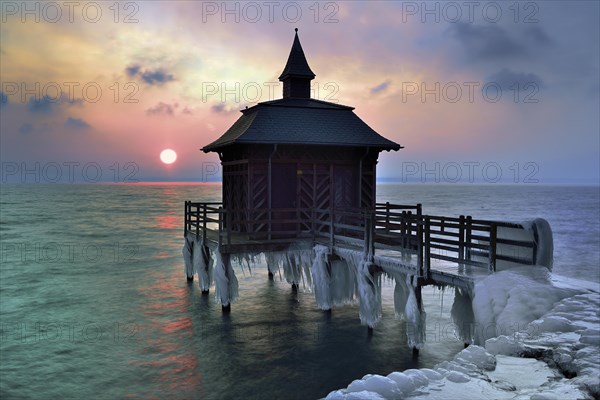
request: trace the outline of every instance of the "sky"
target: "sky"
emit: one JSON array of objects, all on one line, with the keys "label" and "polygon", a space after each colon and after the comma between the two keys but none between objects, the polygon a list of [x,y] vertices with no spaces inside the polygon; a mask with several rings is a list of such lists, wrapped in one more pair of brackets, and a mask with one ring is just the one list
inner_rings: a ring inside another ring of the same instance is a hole
[{"label": "sky", "polygon": [[[378,166],[379,181],[443,183],[599,184],[600,156],[600,27],[599,1],[457,2],[386,1],[230,2],[159,1],[37,2],[1,2],[0,49],[0,134],[1,182],[52,183],[56,182],[219,181],[220,171],[217,154],[204,154],[198,149],[218,138],[241,116],[239,110],[258,102],[282,98],[282,85],[277,79],[284,67],[297,29],[314,78],[313,97],[355,107],[355,113],[382,135],[406,147],[400,151],[381,153]],[[167,147],[178,154],[173,164],[162,163],[158,154]]]}]

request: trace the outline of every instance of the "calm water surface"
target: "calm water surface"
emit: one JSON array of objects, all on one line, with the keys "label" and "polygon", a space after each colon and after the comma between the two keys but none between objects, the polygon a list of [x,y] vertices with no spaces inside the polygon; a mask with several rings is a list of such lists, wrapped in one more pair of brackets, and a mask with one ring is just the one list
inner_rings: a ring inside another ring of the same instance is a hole
[{"label": "calm water surface", "polygon": [[[427,344],[416,361],[407,347],[403,323],[394,319],[392,283],[385,281],[383,319],[371,338],[360,324],[356,304],[336,309],[330,314],[320,312],[308,290],[293,293],[283,280],[268,281],[265,265],[259,265],[251,272],[235,269],[240,283],[240,298],[229,316],[223,316],[212,295],[202,296],[196,282],[186,283],[181,254],[183,200],[212,201],[220,200],[220,185],[141,184],[131,185],[1,185],[0,205],[1,264],[0,275],[0,399],[64,398],[69,399],[94,398],[105,399],[129,398],[258,399],[315,399],[368,373],[386,374],[394,370],[431,366],[454,355],[463,345],[448,332],[453,291],[423,290],[427,319]],[[425,213],[448,215],[468,214],[487,219],[519,220],[542,216],[552,224],[555,242],[555,273],[600,282],[600,204],[598,187],[407,185],[379,185],[377,200],[408,204],[423,203]]]}]

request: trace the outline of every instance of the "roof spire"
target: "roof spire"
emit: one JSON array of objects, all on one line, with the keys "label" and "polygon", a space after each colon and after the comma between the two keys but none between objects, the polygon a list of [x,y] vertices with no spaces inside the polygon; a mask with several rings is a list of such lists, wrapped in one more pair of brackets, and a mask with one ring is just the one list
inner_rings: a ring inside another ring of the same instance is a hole
[{"label": "roof spire", "polygon": [[310,98],[310,81],[314,79],[315,75],[310,68],[307,61],[298,36],[298,28],[295,28],[295,35],[292,47],[285,67],[279,78],[284,84],[283,93],[283,98],[291,97]]}]

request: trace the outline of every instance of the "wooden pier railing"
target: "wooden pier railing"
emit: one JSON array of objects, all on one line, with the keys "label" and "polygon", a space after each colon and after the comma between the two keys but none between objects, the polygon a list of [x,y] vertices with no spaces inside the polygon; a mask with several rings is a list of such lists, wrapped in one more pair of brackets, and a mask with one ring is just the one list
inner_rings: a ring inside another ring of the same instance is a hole
[{"label": "wooden pier railing", "polygon": [[534,240],[517,240],[498,233],[524,229],[521,224],[473,219],[469,216],[451,217],[424,215],[420,204],[412,206],[378,203],[374,209],[342,208],[318,209],[265,209],[225,210],[219,202],[202,203],[185,201],[184,236],[189,233],[217,243],[224,252],[244,251],[244,247],[250,244],[288,244],[303,239],[332,247],[343,246],[363,249],[366,259],[373,258],[377,249],[406,252],[416,256],[420,276],[428,278],[433,262],[439,261],[486,268],[491,272],[496,271],[497,261],[531,265],[536,263],[536,244]]}]

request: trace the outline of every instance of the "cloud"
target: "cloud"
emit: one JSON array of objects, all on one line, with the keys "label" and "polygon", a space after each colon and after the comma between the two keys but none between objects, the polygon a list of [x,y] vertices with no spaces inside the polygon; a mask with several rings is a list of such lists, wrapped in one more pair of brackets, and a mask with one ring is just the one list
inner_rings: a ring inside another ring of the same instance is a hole
[{"label": "cloud", "polygon": [[370,89],[371,94],[376,94],[384,91],[387,90],[392,81],[389,80],[387,80],[382,83]]},{"label": "cloud", "polygon": [[235,114],[244,109],[246,109],[250,106],[243,103],[241,105],[237,104],[232,106],[227,107],[226,103],[221,102],[212,106],[211,107],[211,111],[218,114]]},{"label": "cloud", "polygon": [[126,67],[126,72],[129,77],[136,77],[140,79],[144,82],[150,85],[161,85],[167,82],[175,80],[172,74],[168,73],[161,68],[154,70],[150,70],[146,69],[142,72],[142,66],[135,64],[130,66]]},{"label": "cloud", "polygon": [[36,113],[50,113],[53,107],[58,101],[47,96],[45,96],[39,99],[35,98],[30,99],[28,106],[29,111]]},{"label": "cloud", "polygon": [[126,71],[128,76],[133,77],[139,73],[141,66],[137,65],[133,65],[126,68]]},{"label": "cloud", "polygon": [[549,45],[554,43],[553,41],[540,26],[532,26],[527,28],[524,32],[524,36],[528,38],[533,44],[542,45]]},{"label": "cloud", "polygon": [[18,132],[21,134],[29,134],[33,132],[34,128],[32,124],[30,123],[25,123],[18,128]]},{"label": "cloud", "polygon": [[157,105],[146,110],[147,115],[170,115],[170,116],[174,115],[174,111],[177,106],[175,103],[175,105],[171,105],[163,102],[159,102]]},{"label": "cloud", "polygon": [[216,113],[222,113],[226,112],[225,105],[224,103],[221,103],[214,105],[211,107],[211,111],[215,112]]},{"label": "cloud", "polygon": [[82,119],[69,117],[66,121],[65,123],[65,127],[70,128],[81,130],[84,130],[90,128],[91,126],[86,122]]},{"label": "cloud", "polygon": [[[451,34],[464,46],[469,57],[473,59],[490,60],[496,60],[520,56],[526,53],[524,45],[510,38],[506,30],[499,26],[494,25],[484,26],[480,26],[464,22],[456,22],[450,29]],[[534,35],[539,41],[542,36],[538,30]]]},{"label": "cloud", "polygon": [[488,82],[494,82],[500,85],[503,90],[520,90],[518,91],[527,90],[532,84],[539,88],[545,87],[543,80],[537,75],[533,73],[517,73],[505,68],[488,77]]},{"label": "cloud", "polygon": [[65,103],[69,104],[76,104],[80,105],[84,103],[82,99],[74,99],[71,101],[67,95],[63,94],[60,98],[53,98],[49,96],[44,96],[38,99],[37,96],[30,99],[27,106],[29,111],[33,113],[50,113],[54,111],[54,109]]},{"label": "cloud", "polygon": [[168,74],[161,70],[157,70],[155,71],[146,71],[140,75],[143,81],[149,84],[161,84],[170,81],[174,80],[173,74]]},{"label": "cloud", "polygon": [[195,114],[194,113],[191,109],[186,106],[182,111],[183,114],[191,115]]}]

